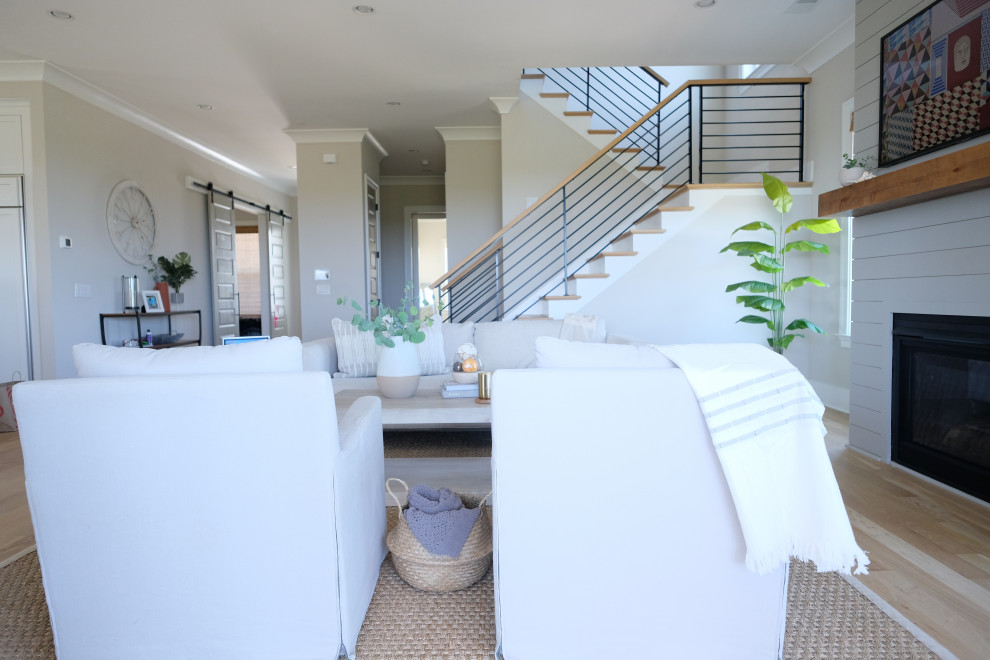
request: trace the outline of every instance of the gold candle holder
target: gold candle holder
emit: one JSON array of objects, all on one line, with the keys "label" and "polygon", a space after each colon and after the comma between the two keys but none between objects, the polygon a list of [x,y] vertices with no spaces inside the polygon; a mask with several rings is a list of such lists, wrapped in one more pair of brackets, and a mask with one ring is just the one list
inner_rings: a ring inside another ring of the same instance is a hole
[{"label": "gold candle holder", "polygon": [[492,372],[478,372],[478,397],[476,398],[476,402],[481,403],[490,403],[491,395],[491,386]]}]

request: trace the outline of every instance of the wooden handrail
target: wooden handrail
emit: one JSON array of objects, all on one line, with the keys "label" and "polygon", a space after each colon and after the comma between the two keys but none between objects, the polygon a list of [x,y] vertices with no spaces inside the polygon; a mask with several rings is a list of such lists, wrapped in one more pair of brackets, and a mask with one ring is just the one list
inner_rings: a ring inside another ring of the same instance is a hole
[{"label": "wooden handrail", "polygon": [[[472,271],[465,271],[454,278],[441,288],[441,293],[442,293],[448,290],[455,284],[468,275]],[[502,243],[500,242],[478,259],[479,262],[485,260],[502,248]],[[433,284],[431,288],[435,288],[438,286],[439,282]]]},{"label": "wooden handrail", "polygon": [[640,68],[659,82],[663,87],[668,87],[670,83],[664,78],[654,71],[651,67],[644,66]]},{"label": "wooden handrail", "polygon": [[471,261],[494,242],[529,215],[534,210],[562,189],[596,161],[605,155],[613,148],[685,90],[697,86],[713,85],[718,86],[745,85],[808,84],[813,78],[805,78],[742,79],[687,80],[683,83],[630,127],[616,137],[608,144],[548,192],[531,205],[461,261],[431,284],[431,288],[437,288],[443,282]]}]

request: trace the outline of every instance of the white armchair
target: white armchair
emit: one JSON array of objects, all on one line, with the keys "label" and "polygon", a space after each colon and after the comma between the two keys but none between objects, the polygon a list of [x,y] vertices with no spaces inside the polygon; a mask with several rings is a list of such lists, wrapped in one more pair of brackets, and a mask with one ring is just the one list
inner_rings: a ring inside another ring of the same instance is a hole
[{"label": "white armchair", "polygon": [[60,658],[337,658],[341,652],[351,656],[385,555],[384,473],[380,402],[371,396],[358,400],[338,426],[330,374],[301,372],[301,361],[289,371],[262,373],[127,376],[28,382],[15,387],[28,494],[57,653]]},{"label": "white armchair", "polygon": [[674,368],[643,369],[539,369],[499,371],[494,374],[492,407],[494,514],[494,556],[497,644],[504,660],[536,659],[627,658],[766,659],[779,657],[786,613],[786,565],[760,577],[745,568],[746,547],[730,493],[699,406],[681,370]]}]

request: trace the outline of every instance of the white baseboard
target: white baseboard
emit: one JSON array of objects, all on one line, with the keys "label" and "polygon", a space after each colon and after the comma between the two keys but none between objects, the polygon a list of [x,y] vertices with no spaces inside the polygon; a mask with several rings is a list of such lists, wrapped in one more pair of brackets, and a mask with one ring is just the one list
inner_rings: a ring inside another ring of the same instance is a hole
[{"label": "white baseboard", "polygon": [[825,406],[848,414],[849,408],[850,393],[848,387],[841,387],[818,381],[809,380],[809,382]]}]

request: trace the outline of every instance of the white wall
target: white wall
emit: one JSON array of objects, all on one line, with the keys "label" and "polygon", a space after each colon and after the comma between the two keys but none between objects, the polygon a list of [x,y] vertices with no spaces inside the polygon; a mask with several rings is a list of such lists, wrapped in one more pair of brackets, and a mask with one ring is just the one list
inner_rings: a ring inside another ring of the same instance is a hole
[{"label": "white wall", "polygon": [[[363,301],[365,289],[364,178],[365,171],[362,142],[353,141],[333,143],[305,143],[297,145],[298,224],[301,319],[301,336],[304,341],[331,335],[331,318],[348,317],[352,314],[336,305],[337,296]],[[314,281],[315,269],[331,270],[331,280],[325,294],[320,294],[318,288],[328,283]],[[336,153],[338,162],[329,164],[323,162],[323,153]]]},{"label": "white wall", "polygon": [[535,201],[563,181],[598,152],[598,147],[577,133],[527,94],[521,94],[509,113],[501,115],[502,121],[501,161],[502,167],[502,224],[508,224],[529,206],[528,202]]},{"label": "white wall", "polygon": [[501,145],[498,139],[454,139],[445,134],[446,158],[445,189],[447,213],[448,260],[451,268],[466,257],[501,228]]},{"label": "white wall", "polygon": [[410,253],[413,229],[407,225],[408,208],[413,207],[443,208],[445,204],[445,191],[442,179],[437,181],[435,177],[383,177],[381,191],[382,255],[381,267],[382,297],[387,303],[397,304],[403,295],[403,290],[411,269]]},{"label": "white wall", "polygon": [[[183,287],[186,308],[204,310],[204,343],[211,342],[208,313],[210,309],[208,251],[204,195],[185,188],[185,176],[217,183],[222,189],[234,189],[238,194],[293,212],[293,199],[180,147],[50,85],[40,83],[4,84],[0,84],[0,98],[29,98],[40,109],[37,122],[32,121],[32,161],[28,197],[31,244],[29,256],[36,294],[33,310],[39,321],[41,372],[35,376],[46,378],[75,376],[70,353],[72,345],[83,342],[100,343],[99,313],[121,312],[121,275],[138,274],[146,285],[151,281],[140,266],[130,264],[118,255],[109,240],[106,223],[106,200],[117,181],[135,180],[152,202],[158,223],[158,235],[152,253],[171,256],[180,250],[189,252],[198,275]],[[90,286],[90,297],[75,297],[75,284]],[[72,249],[59,249],[57,239],[64,235],[73,239]]]}]

